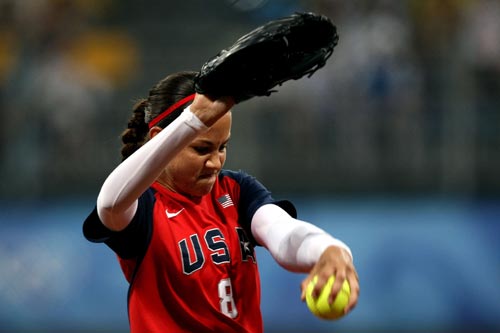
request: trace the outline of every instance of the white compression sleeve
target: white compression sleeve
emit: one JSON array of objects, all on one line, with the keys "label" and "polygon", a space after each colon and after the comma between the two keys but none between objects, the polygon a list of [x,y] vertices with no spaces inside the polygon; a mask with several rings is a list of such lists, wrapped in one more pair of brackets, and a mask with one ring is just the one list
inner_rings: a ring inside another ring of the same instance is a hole
[{"label": "white compression sleeve", "polygon": [[104,225],[113,230],[122,230],[130,223],[137,209],[137,200],[159,176],[168,162],[198,135],[208,129],[187,107],[179,117],[140,148],[114,169],[105,181],[100,191],[97,201],[97,212]]},{"label": "white compression sleeve", "polygon": [[259,208],[253,216],[251,226],[252,234],[257,241],[269,250],[274,259],[282,266],[290,271],[303,272],[308,272],[317,261],[326,248],[332,245],[340,247],[346,250],[352,258],[352,252],[346,244],[330,235],[323,230],[307,222],[292,218],[283,209],[276,205],[272,204],[267,204]]}]

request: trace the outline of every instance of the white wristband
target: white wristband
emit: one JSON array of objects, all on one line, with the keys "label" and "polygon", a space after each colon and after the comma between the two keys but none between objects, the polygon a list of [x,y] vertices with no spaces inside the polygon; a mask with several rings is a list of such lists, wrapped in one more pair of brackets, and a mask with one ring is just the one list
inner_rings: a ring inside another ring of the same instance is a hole
[{"label": "white wristband", "polygon": [[195,114],[191,112],[190,106],[186,107],[180,116],[184,120],[185,124],[197,131],[208,130],[208,128]]}]

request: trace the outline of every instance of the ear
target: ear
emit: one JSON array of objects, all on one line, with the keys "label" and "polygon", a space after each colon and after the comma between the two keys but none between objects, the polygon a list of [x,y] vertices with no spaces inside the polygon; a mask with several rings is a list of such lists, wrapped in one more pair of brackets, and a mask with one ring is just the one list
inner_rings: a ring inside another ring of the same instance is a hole
[{"label": "ear", "polygon": [[152,138],[162,131],[162,128],[157,126],[153,126],[149,131],[149,137]]}]

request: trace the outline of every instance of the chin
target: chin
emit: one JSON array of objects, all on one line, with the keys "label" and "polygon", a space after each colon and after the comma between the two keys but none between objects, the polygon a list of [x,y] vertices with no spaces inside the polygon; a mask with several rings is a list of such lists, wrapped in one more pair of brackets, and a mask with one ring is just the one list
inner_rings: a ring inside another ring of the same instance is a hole
[{"label": "chin", "polygon": [[190,190],[190,195],[196,197],[201,197],[206,195],[210,193],[213,188],[214,184],[213,183],[211,184],[200,184],[197,186],[191,191]]}]

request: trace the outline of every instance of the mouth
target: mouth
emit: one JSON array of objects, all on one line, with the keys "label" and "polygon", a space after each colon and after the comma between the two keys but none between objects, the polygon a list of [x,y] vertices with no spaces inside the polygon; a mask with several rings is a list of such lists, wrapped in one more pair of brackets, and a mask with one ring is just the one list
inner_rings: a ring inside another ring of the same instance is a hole
[{"label": "mouth", "polygon": [[201,174],[199,177],[199,179],[204,180],[215,180],[218,174],[218,172],[213,172],[209,173]]}]

